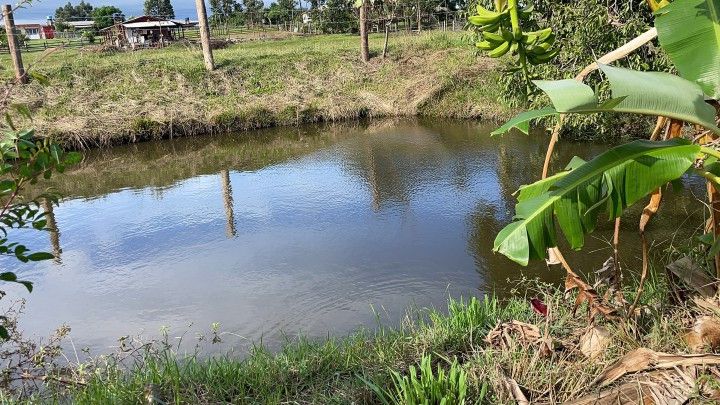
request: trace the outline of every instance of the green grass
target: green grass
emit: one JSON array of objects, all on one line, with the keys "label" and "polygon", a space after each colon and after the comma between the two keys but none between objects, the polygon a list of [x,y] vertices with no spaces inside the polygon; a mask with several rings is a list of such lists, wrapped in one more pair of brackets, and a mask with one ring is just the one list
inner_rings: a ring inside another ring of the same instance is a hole
[{"label": "green grass", "polygon": [[[612,335],[613,343],[598,359],[589,362],[576,349],[579,334],[587,324],[583,307],[574,316],[571,311],[573,299],[566,300],[562,290],[551,286],[528,282],[521,283],[526,293],[502,302],[493,298],[462,300],[450,300],[447,310],[411,310],[398,328],[380,327],[341,338],[313,341],[301,338],[290,341],[275,354],[258,345],[243,358],[224,356],[206,358],[178,355],[170,346],[160,342],[144,347],[130,361],[118,362],[116,356],[103,357],[75,374],[85,381],[85,386],[54,386],[30,402],[117,403],[143,403],[150,396],[156,400],[171,403],[300,403],[371,404],[401,398],[412,401],[440,396],[466,399],[468,403],[513,403],[503,387],[503,379],[511,376],[529,393],[531,402],[568,400],[597,389],[590,384],[602,369],[630,350],[643,346],[659,351],[675,352],[686,350],[680,338],[688,310],[669,306],[666,299],[667,290],[660,281],[652,280],[641,302],[652,310],[635,326],[633,333],[615,323],[604,323]],[[550,356],[540,355],[538,345],[519,345],[503,350],[491,346],[483,339],[496,324],[517,320],[534,324],[562,345]],[[533,312],[528,303],[529,297],[539,297],[551,308],[551,317],[548,321]]]},{"label": "green grass", "polygon": [[[33,111],[35,123],[41,133],[55,136],[74,145],[110,144],[154,138],[324,121],[333,121],[363,117],[424,115],[472,118],[495,118],[507,116],[508,111],[498,103],[496,90],[497,75],[492,62],[475,57],[472,47],[464,42],[461,33],[430,32],[420,35],[402,35],[391,37],[388,58],[380,58],[383,35],[372,35],[370,41],[373,58],[367,65],[359,61],[359,38],[351,35],[326,35],[238,43],[215,51],[216,72],[204,71],[200,50],[191,45],[177,44],[167,48],[132,52],[105,52],[88,49],[66,49],[48,56],[40,62],[41,53],[25,54],[26,64],[36,64],[35,70],[49,77],[51,85],[45,88],[34,82],[17,90],[14,101],[27,103]],[[2,56],[2,75],[10,77],[7,56]]]}]

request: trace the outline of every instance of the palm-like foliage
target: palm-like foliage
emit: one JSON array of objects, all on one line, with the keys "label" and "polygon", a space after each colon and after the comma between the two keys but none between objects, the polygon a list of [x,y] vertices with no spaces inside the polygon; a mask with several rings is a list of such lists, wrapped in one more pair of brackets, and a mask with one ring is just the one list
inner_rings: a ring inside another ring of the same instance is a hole
[{"label": "palm-like foliage", "polygon": [[[663,185],[680,177],[691,168],[720,187],[720,179],[715,172],[716,163],[704,165],[703,159],[715,161],[720,154],[715,149],[682,139],[661,142],[637,141],[616,147],[587,162],[575,159],[564,172],[519,189],[515,220],[496,236],[494,250],[525,266],[532,259],[546,258],[547,248],[557,246],[556,222],[572,249],[580,249],[584,243],[584,235],[594,230],[599,212],[604,208],[611,219],[619,217],[625,209]],[[492,135],[503,134],[514,127],[527,134],[530,120],[553,115],[575,113],[622,112],[666,117],[700,126],[716,137],[720,135],[714,107],[706,102],[707,98],[720,99],[720,0],[681,0],[658,10],[657,27],[661,43],[676,64],[682,77],[660,72],[641,72],[598,64],[610,84],[612,97],[601,102],[591,88],[574,80],[542,81],[534,82],[551,100],[553,106],[520,114],[495,131]]]},{"label": "palm-like foliage", "polygon": [[589,86],[571,79],[552,81],[533,81],[550,99],[553,106],[520,114],[492,133],[494,135],[502,134],[513,128],[516,128],[527,134],[529,127],[529,122],[534,119],[564,113],[586,114],[604,112],[619,112],[668,117],[700,125],[720,135],[720,129],[715,124],[715,109],[705,102],[705,96],[702,90],[697,84],[677,76],[660,72],[640,72],[601,64],[600,68],[610,83],[612,98],[600,103],[597,96]]},{"label": "palm-like foliage", "polygon": [[701,148],[686,140],[678,139],[663,142],[637,141],[611,149],[589,162],[573,161],[570,169],[520,189],[516,211],[516,220],[501,231],[496,237],[494,249],[520,264],[527,265],[529,260],[546,258],[546,248],[556,246],[557,241],[554,215],[571,248],[578,249],[584,245],[584,234],[594,230],[599,212],[604,208],[611,219],[620,216],[623,210],[660,186],[681,176],[692,166]]},{"label": "palm-like foliage", "polygon": [[698,83],[708,97],[716,100],[720,99],[720,0],[684,0],[674,2],[658,11],[656,21],[659,41],[663,48],[668,54],[682,77]]}]

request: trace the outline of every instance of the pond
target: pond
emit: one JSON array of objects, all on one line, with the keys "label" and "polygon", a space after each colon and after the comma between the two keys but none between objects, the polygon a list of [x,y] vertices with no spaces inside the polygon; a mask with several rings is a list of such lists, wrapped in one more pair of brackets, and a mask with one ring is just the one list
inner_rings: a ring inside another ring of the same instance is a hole
[{"label": "pond", "polygon": [[[32,248],[59,253],[59,260],[24,265],[5,257],[1,265],[36,283],[32,295],[11,286],[4,304],[17,297],[28,299],[21,325],[28,335],[43,337],[64,322],[72,328],[73,345],[107,353],[121,335],[158,336],[162,327],[173,336],[207,333],[214,322],[219,323],[227,344],[242,351],[259,340],[275,348],[285,337],[343,335],[363,327],[398,323],[409,306],[445,308],[447,297],[478,296],[488,293],[507,294],[522,276],[560,282],[564,272],[537,262],[524,269],[491,251],[495,234],[512,219],[514,200],[511,194],[521,185],[539,177],[547,141],[546,135],[489,137],[492,126],[469,121],[390,120],[386,121],[272,129],[237,135],[212,136],[143,143],[87,152],[85,162],[51,183],[66,197],[51,213],[59,231],[46,233],[19,232],[15,236]],[[702,220],[702,184],[685,182],[685,193],[670,193],[650,232],[656,253],[690,237]],[[610,254],[611,221],[603,220],[583,253],[568,252],[569,261],[582,273],[593,272]],[[622,259],[627,268],[639,268],[636,209],[622,226]],[[562,142],[556,154],[557,170],[576,155],[589,159],[609,147],[603,144]]]}]

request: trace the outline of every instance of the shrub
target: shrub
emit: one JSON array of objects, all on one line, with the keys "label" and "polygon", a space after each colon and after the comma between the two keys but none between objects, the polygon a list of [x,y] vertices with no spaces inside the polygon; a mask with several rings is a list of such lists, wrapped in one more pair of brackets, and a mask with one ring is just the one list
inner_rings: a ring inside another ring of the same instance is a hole
[{"label": "shrub", "polygon": [[[646,3],[626,2],[607,3],[602,0],[578,2],[570,0],[534,0],[533,4],[538,28],[552,27],[557,36],[556,43],[562,49],[552,63],[530,67],[531,76],[535,78],[558,79],[572,78],[586,66],[604,54],[613,50],[649,29],[653,24],[653,16]],[[578,139],[597,139],[612,140],[622,137],[646,136],[653,119],[640,119],[623,115],[596,115],[581,117],[569,117],[564,128],[563,136]],[[643,47],[613,65],[641,70],[668,71],[672,69],[669,60],[656,43]],[[527,103],[523,98],[525,82],[519,75],[505,74],[502,81],[502,100],[512,107],[535,108],[540,105],[546,105],[547,99],[537,94],[532,95]],[[590,75],[585,82],[592,87],[599,86],[600,94],[606,94],[607,90],[597,72]],[[480,0],[481,4],[492,8],[491,0]]]}]

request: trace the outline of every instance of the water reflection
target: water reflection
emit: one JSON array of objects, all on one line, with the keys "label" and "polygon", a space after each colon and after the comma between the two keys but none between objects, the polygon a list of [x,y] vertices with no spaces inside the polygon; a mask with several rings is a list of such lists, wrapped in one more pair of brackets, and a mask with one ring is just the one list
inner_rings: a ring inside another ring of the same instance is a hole
[{"label": "water reflection", "polygon": [[226,225],[226,234],[229,239],[236,236],[235,220],[234,218],[233,205],[232,188],[230,180],[230,174],[229,170],[222,170],[220,174],[222,182],[222,188],[224,205],[226,217],[227,224]]},{"label": "water reflection", "polygon": [[[514,203],[511,193],[540,173],[547,139],[543,136],[514,136],[492,139],[487,135],[492,127],[464,121],[391,121],[259,131],[248,135],[199,138],[141,144],[91,152],[82,165],[66,175],[55,177],[53,186],[68,198],[50,213],[54,229],[62,229],[62,262],[22,266],[4,258],[1,264],[36,282],[22,326],[40,336],[64,321],[71,325],[76,345],[103,351],[119,336],[142,332],[153,337],[163,325],[178,333],[189,326],[190,334],[207,330],[213,321],[241,337],[230,341],[240,349],[261,338],[269,345],[300,332],[313,336],[346,333],[361,326],[374,326],[373,305],[390,323],[398,320],[408,305],[444,307],[448,295],[467,296],[512,288],[507,281],[523,274],[555,281],[562,274],[538,262],[525,269],[490,251],[495,234],[512,219]],[[670,193],[650,232],[657,246],[667,246],[675,233],[684,237],[692,230],[682,222],[702,223],[701,205],[690,196]],[[600,230],[583,253],[566,255],[580,271],[591,271],[607,258],[612,222],[601,221]],[[563,143],[556,153],[559,167],[575,154],[588,158],[605,149],[603,145]],[[60,253],[60,231],[47,235],[20,234],[31,247]],[[631,267],[640,249],[626,243],[621,258]],[[625,241],[636,234],[637,223],[630,219],[622,224]],[[11,291],[14,297],[28,295],[19,289]],[[703,185],[687,183],[689,191]]]},{"label": "water reflection", "polygon": [[45,217],[47,222],[46,227],[48,231],[51,249],[51,253],[55,256],[54,261],[59,264],[61,263],[61,256],[62,250],[60,244],[60,233],[55,216],[53,203],[47,199],[43,199],[41,202],[42,209],[45,213]]}]

